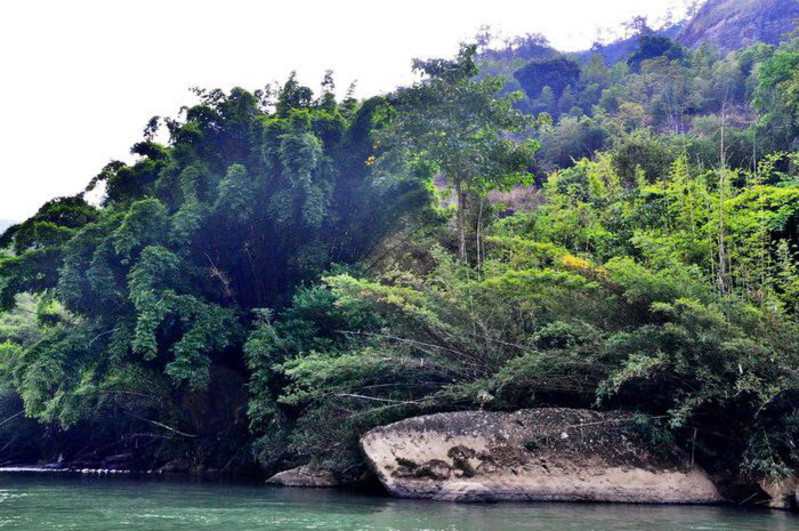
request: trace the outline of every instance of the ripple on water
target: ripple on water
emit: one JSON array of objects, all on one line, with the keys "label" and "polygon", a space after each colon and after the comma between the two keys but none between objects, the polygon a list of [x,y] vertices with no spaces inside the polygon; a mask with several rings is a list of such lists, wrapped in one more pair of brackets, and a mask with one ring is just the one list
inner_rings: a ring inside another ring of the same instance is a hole
[{"label": "ripple on water", "polygon": [[28,497],[30,494],[26,492],[22,492],[10,490],[0,490],[0,503],[6,502],[15,499]]}]

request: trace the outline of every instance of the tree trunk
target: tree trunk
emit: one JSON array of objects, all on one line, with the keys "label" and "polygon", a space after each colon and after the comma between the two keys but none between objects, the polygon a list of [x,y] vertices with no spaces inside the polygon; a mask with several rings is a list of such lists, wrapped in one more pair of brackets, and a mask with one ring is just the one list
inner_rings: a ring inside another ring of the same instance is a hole
[{"label": "tree trunk", "polygon": [[479,207],[477,220],[476,227],[476,263],[478,274],[481,270],[481,266],[483,257],[481,235],[482,237],[482,223],[483,203],[483,199],[481,196]]},{"label": "tree trunk", "polygon": [[726,252],[726,233],[724,204],[726,199],[725,194],[727,184],[726,175],[726,96],[722,106],[720,135],[719,186],[719,197],[718,248],[718,280],[719,290],[722,295],[726,294],[728,286],[728,273],[727,268],[728,260]]},{"label": "tree trunk", "polygon": [[465,194],[463,188],[461,179],[456,179],[454,181],[457,198],[456,227],[459,241],[459,257],[461,261],[467,262],[466,249],[465,213],[466,208],[465,201]]}]

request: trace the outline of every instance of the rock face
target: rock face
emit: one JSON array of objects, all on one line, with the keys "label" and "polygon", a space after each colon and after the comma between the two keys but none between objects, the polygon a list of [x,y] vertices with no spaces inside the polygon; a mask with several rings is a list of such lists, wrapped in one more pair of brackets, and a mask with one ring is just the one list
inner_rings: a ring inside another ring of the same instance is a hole
[{"label": "rock face", "polygon": [[457,501],[584,501],[658,503],[710,503],[722,501],[715,486],[701,469],[690,465],[688,458],[671,444],[652,445],[646,442],[629,415],[570,409],[534,409],[509,413],[487,412],[467,412],[445,413],[412,418],[370,431],[361,438],[361,446],[378,477],[391,494],[395,496]]},{"label": "rock face", "polygon": [[680,32],[677,37],[678,42],[689,47],[696,47],[706,41],[726,52],[748,46],[757,41],[769,44],[776,44],[786,39],[786,35],[795,29],[794,20],[799,17],[799,3],[795,0],[707,0],[692,19]]},{"label": "rock face", "polygon": [[768,503],[769,507],[777,509],[796,509],[799,501],[799,480],[795,477],[790,477],[779,480],[762,480],[759,484],[762,490],[767,493],[770,499]]},{"label": "rock face", "polygon": [[307,465],[304,465],[299,467],[287,470],[276,474],[267,480],[268,484],[281,486],[294,487],[333,487],[341,485],[332,474],[328,471],[311,467]]}]

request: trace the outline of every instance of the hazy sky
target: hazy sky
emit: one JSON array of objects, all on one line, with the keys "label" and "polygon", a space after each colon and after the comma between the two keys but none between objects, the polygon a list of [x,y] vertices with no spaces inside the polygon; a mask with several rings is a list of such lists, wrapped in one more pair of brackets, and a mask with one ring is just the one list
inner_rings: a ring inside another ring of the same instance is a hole
[{"label": "hazy sky", "polygon": [[340,89],[357,79],[359,98],[390,89],[411,79],[410,66],[412,57],[451,56],[461,41],[475,34],[480,25],[489,24],[507,34],[542,32],[559,50],[587,49],[596,38],[598,29],[615,28],[638,13],[656,20],[672,8],[677,15],[683,14],[687,0],[392,0],[293,0],[101,0],[2,0],[0,10],[0,219],[23,220],[50,198],[77,193],[111,159],[131,160],[128,151],[152,115],[175,115],[180,106],[194,101],[187,90],[190,86],[257,89],[274,80],[282,81],[296,68],[301,80],[315,88],[326,69],[333,69]]}]

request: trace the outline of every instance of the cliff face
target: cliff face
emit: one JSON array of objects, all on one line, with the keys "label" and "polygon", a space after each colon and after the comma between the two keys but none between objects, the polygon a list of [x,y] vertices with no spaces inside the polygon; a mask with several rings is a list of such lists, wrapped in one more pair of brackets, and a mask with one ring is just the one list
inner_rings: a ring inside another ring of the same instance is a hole
[{"label": "cliff face", "polygon": [[745,47],[757,41],[773,44],[777,44],[796,28],[795,20],[799,18],[799,0],[708,0],[682,29],[676,38],[679,43],[689,47],[696,47],[706,41],[726,52]]},{"label": "cliff face", "polygon": [[697,467],[676,447],[668,443],[650,444],[636,428],[632,418],[624,413],[602,413],[584,410],[548,408],[507,413],[475,411],[437,414],[408,419],[370,431],[360,440],[363,450],[379,479],[391,494],[402,497],[427,498],[456,501],[491,501],[502,500],[525,501],[585,501],[651,503],[709,503],[721,501],[716,488],[703,471]]}]

